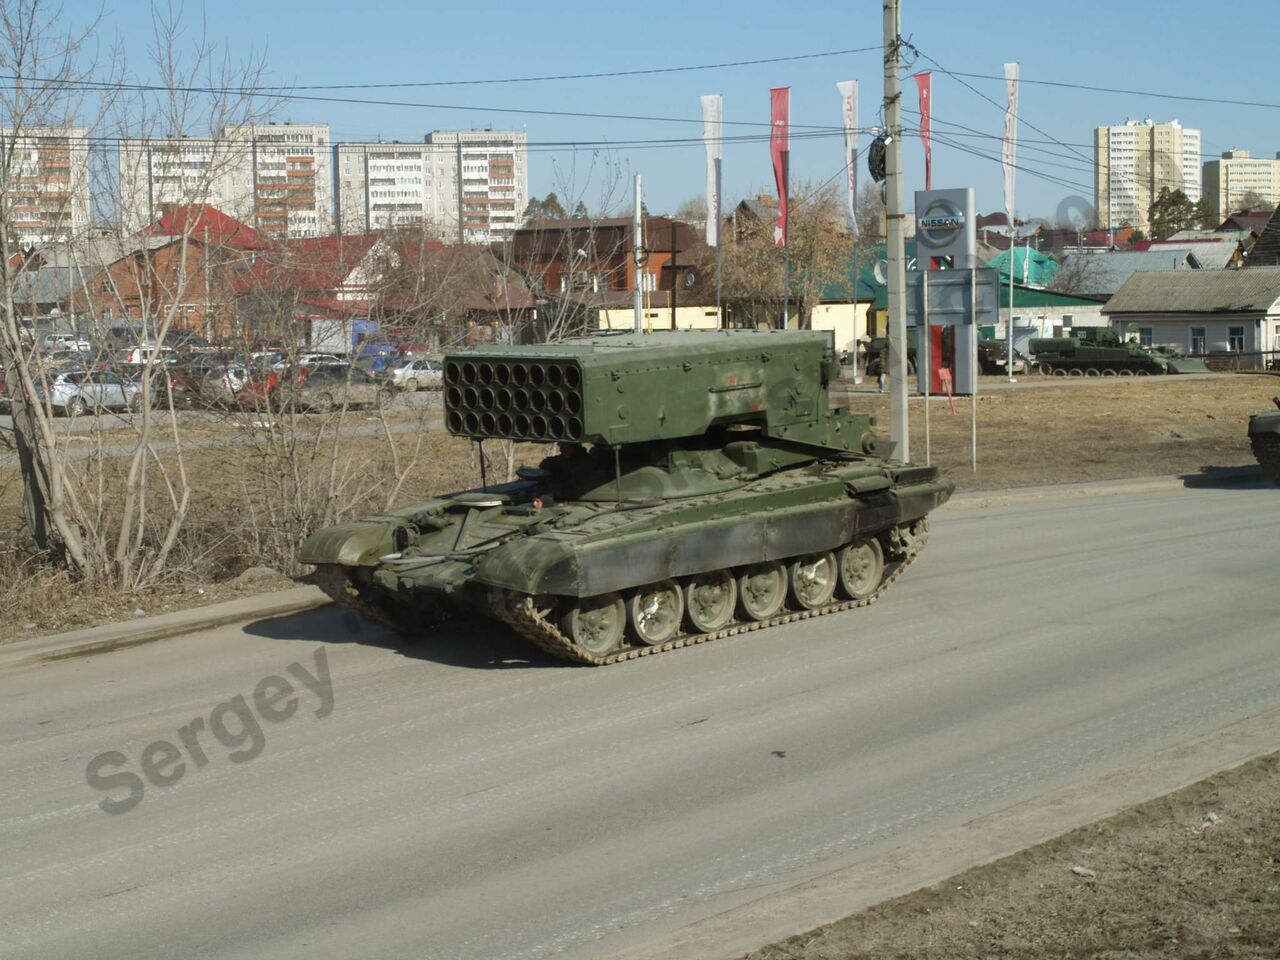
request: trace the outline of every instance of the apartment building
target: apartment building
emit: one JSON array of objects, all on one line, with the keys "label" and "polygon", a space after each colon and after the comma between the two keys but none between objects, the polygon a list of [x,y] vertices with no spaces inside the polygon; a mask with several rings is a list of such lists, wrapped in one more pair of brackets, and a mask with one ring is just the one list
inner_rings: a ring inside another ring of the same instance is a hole
[{"label": "apartment building", "polygon": [[1219,221],[1241,210],[1240,203],[1246,194],[1252,192],[1260,195],[1273,210],[1280,201],[1280,151],[1273,158],[1252,157],[1249,151],[1234,149],[1222,153],[1221,158],[1203,163],[1202,182],[1203,195],[1213,212],[1213,220]]},{"label": "apartment building", "polygon": [[119,147],[120,205],[124,230],[132,232],[152,222],[165,206],[200,204],[213,206],[272,238],[321,236],[332,232],[332,178],[328,124],[269,123],[226,127],[215,137],[136,138],[122,141]]},{"label": "apartment building", "polygon": [[441,239],[457,239],[456,151],[418,142],[393,142],[345,143],[334,146],[334,165],[336,181],[336,219],[345,234],[367,233],[410,223],[428,223]]},{"label": "apartment building", "polygon": [[5,219],[11,242],[26,247],[83,236],[89,227],[90,209],[87,132],[82,127],[26,127],[16,132],[11,128],[0,128],[0,215]]},{"label": "apartment building", "polygon": [[1157,124],[1149,116],[1145,120],[1127,120],[1122,125],[1096,127],[1094,136],[1095,156],[1095,205],[1100,226],[1120,227],[1126,224],[1144,230],[1149,228],[1149,207],[1162,188],[1181,189],[1193,203],[1201,197],[1201,131],[1184,127],[1176,120]]},{"label": "apartment building", "polygon": [[528,200],[527,138],[524,132],[483,130],[479,131],[432,131],[419,143],[393,142],[339,144],[334,148],[337,189],[338,220],[346,232],[366,232],[408,223],[426,222],[441,240],[486,244],[507,239],[513,234]]}]

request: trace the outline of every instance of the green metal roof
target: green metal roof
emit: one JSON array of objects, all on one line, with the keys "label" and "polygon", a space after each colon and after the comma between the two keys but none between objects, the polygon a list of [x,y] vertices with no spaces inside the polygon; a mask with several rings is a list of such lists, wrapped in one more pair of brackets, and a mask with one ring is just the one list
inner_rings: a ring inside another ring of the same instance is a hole
[{"label": "green metal roof", "polygon": [[[1026,283],[1032,286],[1045,286],[1056,276],[1060,268],[1058,262],[1051,256],[1032,249],[1015,246],[1013,250],[1014,283]],[[997,268],[1000,272],[1002,281],[1008,281],[1010,252],[1004,251],[986,263],[987,267]]]}]

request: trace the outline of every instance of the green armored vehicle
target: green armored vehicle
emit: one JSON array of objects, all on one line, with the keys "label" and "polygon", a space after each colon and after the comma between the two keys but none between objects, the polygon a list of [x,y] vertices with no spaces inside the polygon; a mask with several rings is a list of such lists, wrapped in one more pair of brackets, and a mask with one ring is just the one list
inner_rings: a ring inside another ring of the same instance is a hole
[{"label": "green armored vehicle", "polygon": [[605,335],[538,346],[485,346],[445,356],[444,417],[450,433],[476,441],[554,442],[556,451],[516,480],[430,499],[378,516],[321,530],[304,543],[300,559],[316,566],[316,580],[335,600],[407,634],[422,634],[432,620],[462,609],[502,620],[542,649],[572,662],[606,664],[862,605],[875,601],[917,556],[927,539],[927,514],[949,498],[955,485],[934,469],[891,461],[892,449],[871,430],[873,418],[829,407],[828,386],[840,369],[824,333],[712,330],[708,332]]},{"label": "green armored vehicle", "polygon": [[1034,358],[1041,374],[1059,376],[1139,376],[1184,373],[1210,372],[1203,360],[1185,357],[1163,348],[1147,349],[1135,342],[1123,342],[1110,327],[1076,327],[1070,337],[1034,338],[1029,341],[1028,349]]},{"label": "green armored vehicle", "polygon": [[1250,416],[1249,436],[1253,452],[1264,472],[1274,483],[1280,485],[1280,397],[1274,397],[1273,401],[1279,410],[1274,412],[1268,411]]}]

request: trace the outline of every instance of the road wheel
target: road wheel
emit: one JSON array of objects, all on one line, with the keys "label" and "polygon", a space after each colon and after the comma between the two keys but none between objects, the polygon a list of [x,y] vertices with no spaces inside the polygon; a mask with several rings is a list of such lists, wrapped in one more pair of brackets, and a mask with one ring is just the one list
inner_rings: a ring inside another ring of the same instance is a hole
[{"label": "road wheel", "polygon": [[639,588],[633,592],[628,603],[628,617],[633,637],[645,645],[660,645],[675,636],[679,628],[684,612],[684,598],[680,587],[675,581],[667,580]]},{"label": "road wheel", "polygon": [[699,633],[708,633],[716,631],[727,625],[732,620],[737,598],[736,582],[730,573],[722,570],[696,575],[687,580],[685,588],[687,618],[691,626]]},{"label": "road wheel", "polygon": [[786,597],[787,583],[786,571],[780,562],[765,562],[744,568],[738,578],[739,605],[744,618],[759,621],[768,619],[782,609]]},{"label": "road wheel", "polygon": [[1123,377],[1129,377],[1133,376],[1134,372],[1132,369],[1127,368],[1123,368],[1119,371],[1119,375]]},{"label": "road wheel", "polygon": [[626,610],[622,598],[616,593],[608,593],[588,598],[582,598],[568,604],[561,619],[561,629],[576,644],[595,656],[605,656],[614,651],[621,642],[626,622]]},{"label": "road wheel", "polygon": [[833,595],[838,581],[838,570],[834,553],[826,552],[797,558],[790,562],[788,571],[792,597],[798,606],[805,609],[817,609],[827,604]]},{"label": "road wheel", "polygon": [[862,600],[868,598],[878,589],[884,572],[884,561],[883,550],[878,540],[874,538],[853,542],[842,549],[838,556],[841,591],[850,600]]},{"label": "road wheel", "polygon": [[419,384],[418,380],[414,378],[410,378],[403,383],[403,389],[409,392],[416,392],[419,388]]},{"label": "road wheel", "polygon": [[394,400],[395,394],[394,390],[387,388],[381,388],[376,392],[374,405],[376,409],[383,409],[391,405]]},{"label": "road wheel", "polygon": [[1072,368],[1068,371],[1068,375],[1072,377],[1084,377],[1084,371],[1080,368]]},{"label": "road wheel", "polygon": [[1151,374],[1148,370],[1140,368],[1135,371],[1135,376],[1148,376]]},{"label": "road wheel", "polygon": [[331,393],[325,392],[318,395],[312,400],[311,407],[318,412],[323,413],[331,413],[336,406],[334,397]]},{"label": "road wheel", "polygon": [[1100,375],[1100,371],[1097,368],[1091,367],[1085,370],[1085,376],[1090,377],[1097,377]]},{"label": "road wheel", "polygon": [[76,417],[84,416],[88,410],[87,406],[83,398],[76,396],[66,407],[67,416]]},{"label": "road wheel", "polygon": [[1051,367],[1045,364],[1039,364],[1037,367],[1037,371],[1040,375],[1045,376],[1052,375],[1053,371]]},{"label": "road wheel", "polygon": [[1107,377],[1114,377],[1117,373],[1115,369],[1109,368],[1101,370],[1102,376]]},{"label": "road wheel", "polygon": [[1058,377],[1067,377],[1067,372],[1065,368],[1057,367],[1053,367],[1052,372],[1053,376]]}]

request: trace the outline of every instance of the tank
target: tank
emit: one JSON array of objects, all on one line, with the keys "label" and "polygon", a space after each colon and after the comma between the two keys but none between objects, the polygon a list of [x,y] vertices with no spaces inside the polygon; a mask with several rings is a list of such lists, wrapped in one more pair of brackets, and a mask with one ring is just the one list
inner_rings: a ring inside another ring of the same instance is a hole
[{"label": "tank", "polygon": [[1274,397],[1273,401],[1277,407],[1277,411],[1267,411],[1250,416],[1248,432],[1253,453],[1267,477],[1273,482],[1280,486],[1280,397]]},{"label": "tank", "polygon": [[1028,349],[1034,358],[1041,374],[1059,376],[1139,376],[1202,372],[1210,372],[1202,359],[1184,357],[1166,348],[1147,349],[1135,342],[1123,342],[1110,327],[1077,327],[1071,337],[1033,338],[1028,342]]},{"label": "tank", "polygon": [[829,386],[840,370],[825,333],[796,331],[709,331],[705,332],[604,335],[537,346],[481,346],[444,357],[444,418],[448,432],[480,443],[510,441],[548,443],[548,456],[510,482],[487,484],[321,530],[304,542],[300,559],[316,566],[315,581],[335,600],[413,637],[429,635],[433,621],[464,611],[503,621],[540,648],[569,662],[604,665],[873,603],[906,571],[928,541],[928,514],[949,499],[955,485],[933,468],[892,460],[893,448],[873,431],[874,418],[829,405]]}]

